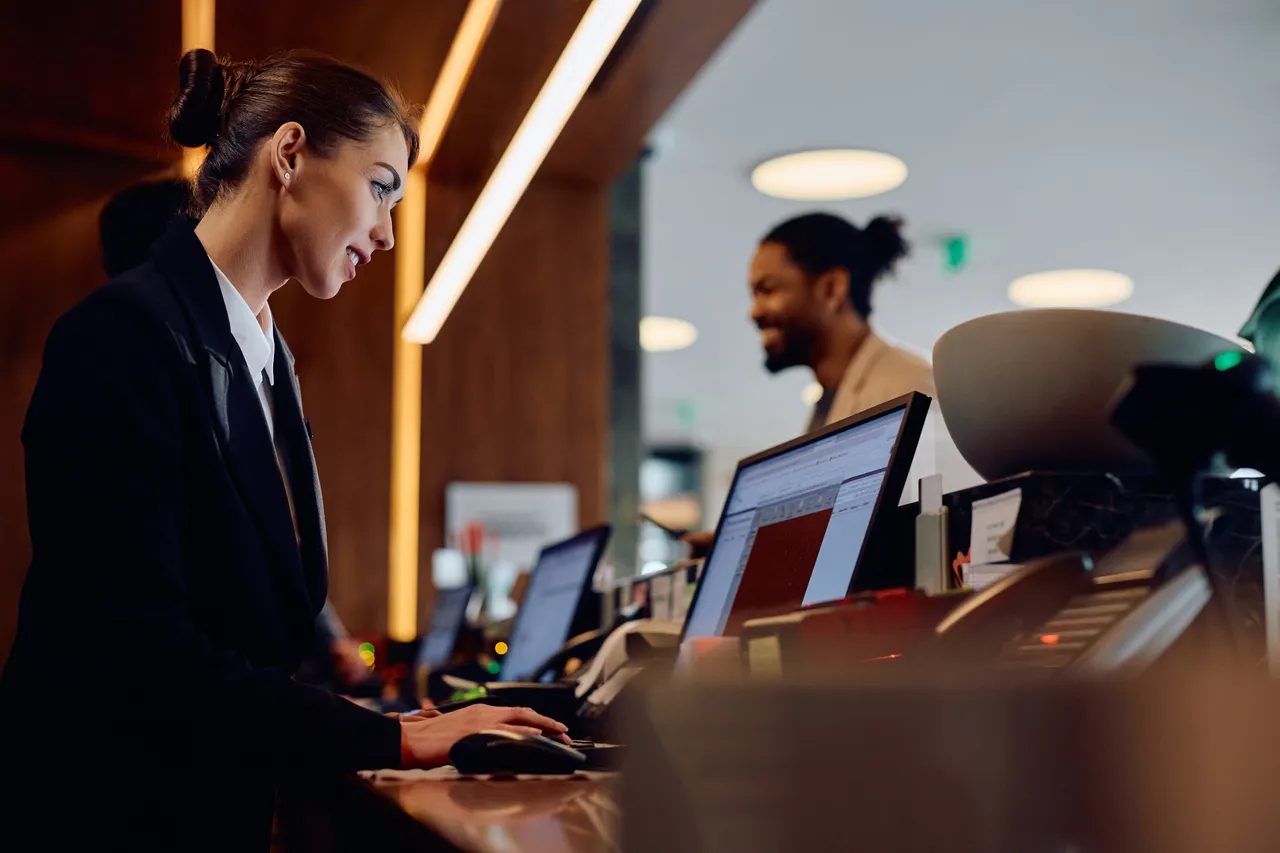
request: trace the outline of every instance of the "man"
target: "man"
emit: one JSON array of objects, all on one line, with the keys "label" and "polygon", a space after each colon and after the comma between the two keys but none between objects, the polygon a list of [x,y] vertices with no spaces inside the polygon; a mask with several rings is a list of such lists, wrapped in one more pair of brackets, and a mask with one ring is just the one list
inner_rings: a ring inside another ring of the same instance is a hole
[{"label": "man", "polygon": [[761,241],[750,264],[751,318],[760,331],[767,369],[773,373],[800,366],[809,367],[824,391],[810,419],[809,431],[816,429],[912,391],[935,395],[932,371],[927,361],[878,337],[870,325],[873,288],[910,250],[901,233],[901,219],[879,215],[861,229],[837,215],[811,212],[788,220],[772,228]]}]

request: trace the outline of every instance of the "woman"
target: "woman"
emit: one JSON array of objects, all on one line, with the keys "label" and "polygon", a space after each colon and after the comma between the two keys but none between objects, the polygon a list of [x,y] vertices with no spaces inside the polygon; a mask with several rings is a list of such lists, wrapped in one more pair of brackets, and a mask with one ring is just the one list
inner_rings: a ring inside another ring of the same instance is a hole
[{"label": "woman", "polygon": [[[327,590],[326,544],[320,491],[289,349],[273,324],[268,297],[292,278],[315,298],[331,298],[373,254],[393,247],[391,214],[417,153],[418,139],[399,97],[368,75],[325,57],[291,53],[260,65],[219,63],[209,51],[194,50],[180,61],[181,90],[169,114],[171,134],[183,146],[208,148],[194,188],[198,223],[178,225],[158,244],[150,262],[111,281],[61,318],[51,333],[23,432],[33,562],[23,590],[16,641],[0,686],[7,771],[23,774],[23,800],[5,803],[11,815],[36,819],[45,839],[83,832],[98,848],[267,848],[275,784],[285,773],[441,764],[459,737],[487,728],[563,733],[564,726],[526,709],[476,707],[443,716],[386,718],[290,678],[308,645]],[[46,785],[88,767],[98,780],[70,813]],[[68,716],[59,704],[69,688],[94,702]],[[45,804],[57,807],[58,821],[41,821]]]}]

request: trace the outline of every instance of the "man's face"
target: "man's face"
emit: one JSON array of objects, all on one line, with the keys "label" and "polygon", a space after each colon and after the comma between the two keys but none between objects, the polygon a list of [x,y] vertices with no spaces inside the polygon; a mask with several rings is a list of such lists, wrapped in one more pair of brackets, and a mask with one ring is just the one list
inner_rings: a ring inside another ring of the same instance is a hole
[{"label": "man's face", "polygon": [[772,373],[810,364],[822,325],[822,315],[808,275],[792,261],[783,245],[765,241],[758,248],[750,264],[749,279],[752,298],[750,317],[759,329],[765,354],[765,367]]}]

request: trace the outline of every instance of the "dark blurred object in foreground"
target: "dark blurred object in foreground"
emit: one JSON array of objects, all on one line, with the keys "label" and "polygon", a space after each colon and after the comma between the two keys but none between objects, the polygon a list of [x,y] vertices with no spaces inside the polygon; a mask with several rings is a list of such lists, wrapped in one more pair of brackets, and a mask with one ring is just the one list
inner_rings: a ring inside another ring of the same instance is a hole
[{"label": "dark blurred object in foreground", "polygon": [[632,713],[627,739],[631,748],[623,782],[623,849],[637,853],[861,849],[887,853],[898,851],[1197,853],[1208,850],[1274,850],[1280,826],[1280,685],[1209,666],[1140,680],[1017,684],[994,682],[947,686],[899,672],[893,680],[843,686],[810,684],[676,684],[652,690]]},{"label": "dark blurred object in foreground", "polygon": [[122,191],[109,200],[99,216],[99,230],[103,267],[108,277],[113,278],[145,262],[149,258],[152,246],[158,241],[174,218],[185,215],[191,203],[191,188],[187,181],[178,178],[137,184]]}]

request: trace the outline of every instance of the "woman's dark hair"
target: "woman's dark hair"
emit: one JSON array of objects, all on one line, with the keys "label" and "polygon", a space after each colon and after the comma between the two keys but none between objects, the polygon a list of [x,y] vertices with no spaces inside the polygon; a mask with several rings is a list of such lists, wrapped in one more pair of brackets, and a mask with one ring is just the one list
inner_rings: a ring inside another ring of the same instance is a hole
[{"label": "woman's dark hair", "polygon": [[761,241],[777,243],[784,247],[793,262],[810,275],[816,276],[835,268],[843,268],[849,273],[849,295],[854,310],[865,319],[871,315],[871,294],[874,283],[884,275],[892,272],[897,262],[909,254],[909,245],[902,235],[903,220],[899,216],[887,215],[876,216],[862,230],[842,217],[817,211],[784,221],[769,231]]},{"label": "woman's dark hair", "polygon": [[276,56],[262,63],[221,61],[210,51],[196,48],[183,55],[179,67],[179,92],[168,113],[171,139],[186,147],[205,147],[209,150],[195,181],[192,213],[200,214],[225,191],[235,188],[246,176],[257,146],[286,122],[295,121],[305,129],[307,142],[323,155],[342,139],[357,141],[366,139],[379,128],[393,124],[401,129],[408,147],[410,167],[417,158],[419,142],[413,118],[397,91],[362,71],[325,55],[295,51]]}]

